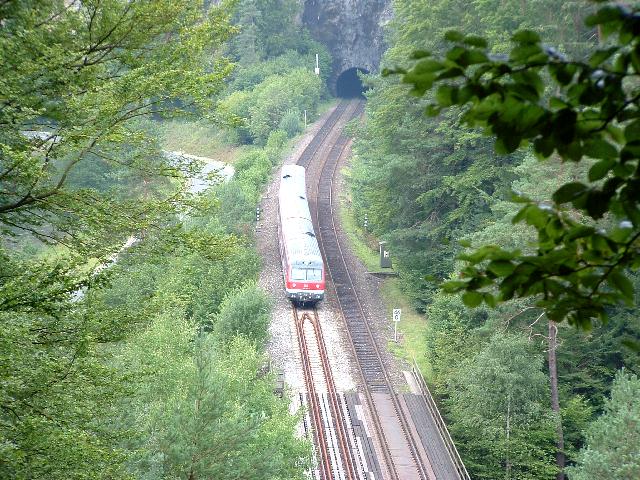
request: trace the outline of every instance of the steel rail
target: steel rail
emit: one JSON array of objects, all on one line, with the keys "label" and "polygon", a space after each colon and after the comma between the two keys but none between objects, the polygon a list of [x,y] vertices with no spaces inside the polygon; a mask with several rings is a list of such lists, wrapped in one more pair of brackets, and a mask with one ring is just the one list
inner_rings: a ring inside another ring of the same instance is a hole
[{"label": "steel rail", "polygon": [[349,102],[341,101],[334,110],[324,122],[320,130],[316,133],[311,141],[304,150],[298,159],[296,163],[306,168],[315,154],[334,127],[337,122],[348,105]]},{"label": "steel rail", "polygon": [[[394,480],[401,480],[397,472],[384,431],[380,420],[375,413],[375,405],[369,385],[367,381],[367,376],[360,361],[358,361],[358,368],[363,379],[365,399],[369,408],[372,413],[372,420],[377,436],[380,440],[382,448],[382,452],[389,471]],[[326,261],[327,255],[325,248],[325,243],[321,228],[319,232],[321,240],[320,245]],[[351,330],[347,327],[347,331],[350,338],[351,344],[354,350],[355,357],[358,358]],[[326,263],[327,269],[333,281],[333,274],[329,265],[328,260]],[[318,222],[320,221],[319,208],[316,211],[316,218]],[[334,289],[340,305],[340,297],[334,284]],[[340,156],[346,146],[345,141],[340,149]],[[344,321],[348,324],[346,317]],[[334,213],[331,210],[331,215]],[[332,226],[335,230],[335,225]],[[343,310],[343,317],[345,317]]]},{"label": "steel rail", "polygon": [[327,386],[330,405],[337,429],[340,448],[342,452],[343,462],[346,466],[348,480],[356,480],[354,461],[352,448],[349,446],[348,437],[345,427],[345,420],[339,404],[332,372],[319,320],[319,316],[316,308],[314,306],[313,313],[313,318],[307,315],[307,319],[312,323],[316,337],[324,374]]},{"label": "steel rail", "polygon": [[[357,468],[356,454],[350,444],[346,430],[346,423],[337,395],[329,358],[324,340],[317,310],[313,309],[314,318],[309,318],[314,328],[328,392],[328,397],[335,425],[343,462],[346,468],[346,474],[348,479],[356,480]],[[301,156],[297,163],[307,168],[314,157],[321,151],[333,145],[326,142],[327,138],[336,134],[335,127],[345,116],[349,119],[353,118],[354,111],[359,105],[348,101],[341,101],[328,118],[321,129]]]},{"label": "steel rail", "polygon": [[[330,213],[331,223],[331,228],[324,230],[331,232],[335,237],[335,244],[339,253],[337,262],[341,263],[346,274],[341,280],[346,280],[345,288],[352,293],[357,305],[357,310],[363,321],[358,324],[359,331],[354,332],[360,336],[363,323],[368,335],[367,347],[372,346],[374,357],[359,355],[357,345],[352,330],[347,312],[338,288],[335,288],[339,304],[348,328],[347,330],[354,348],[359,369],[363,378],[365,397],[372,412],[375,412],[375,405],[372,394],[372,387],[379,387],[378,378],[371,386],[363,361],[375,360],[377,364],[375,370],[382,374],[382,378],[390,396],[397,417],[420,477],[425,480],[429,478],[427,470],[420,460],[419,450],[416,441],[411,433],[408,421],[392,385],[389,374],[384,364],[380,350],[366,319],[365,313],[357,293],[337,237],[332,197],[333,179],[338,164],[348,143],[348,139],[341,135],[336,142],[322,168],[318,190],[318,207],[316,211],[316,220],[320,222],[319,213],[322,201],[328,202],[321,208],[324,214]],[[376,415],[372,415],[377,433],[383,444],[383,454],[388,463],[390,472],[394,478],[400,480],[392,455],[381,424]],[[321,247],[325,256],[327,267],[335,287],[337,278],[336,273],[328,261],[325,249],[325,240],[322,227],[320,227]],[[328,187],[326,198],[322,198],[320,194],[320,187]],[[323,175],[328,166],[330,175]],[[322,181],[328,180],[328,184],[321,185]],[[361,110],[361,105],[355,111]]]},{"label": "steel rail", "polygon": [[[313,318],[307,311],[301,312],[294,306],[294,313],[296,320],[296,329],[301,352],[303,356],[303,368],[306,373],[305,380],[309,394],[316,395],[315,386],[309,353],[309,348],[304,329],[305,321],[311,323],[316,340],[321,366],[328,392],[327,392],[333,416],[333,423],[336,428],[340,457],[345,468],[346,480],[358,480],[354,470],[352,449],[349,445],[345,428],[345,422],[338,402],[336,390],[327,353],[322,334],[317,310],[313,308]],[[316,416],[314,413],[314,422],[322,422],[320,409],[316,407],[318,398],[314,398],[315,402],[311,407],[318,411]],[[331,463],[327,448],[323,450],[323,454],[329,457],[329,461],[325,460],[325,469]],[[318,435],[325,433],[318,429]],[[323,435],[324,443],[326,447],[326,437]],[[329,478],[333,478],[332,470]]]},{"label": "steel rail", "polygon": [[303,323],[299,321],[299,317],[297,309],[294,304],[293,310],[294,320],[296,328],[303,370],[303,374],[307,391],[307,395],[311,413],[312,427],[315,439],[315,443],[320,450],[321,479],[325,480],[329,480],[333,478],[333,470],[331,466],[331,461],[326,440],[320,405],[319,405],[314,382],[310,359],[303,328]]},{"label": "steel rail", "polygon": [[[310,404],[311,415],[310,419],[314,424],[313,428],[315,443],[320,450],[321,459],[320,464],[321,468],[320,472],[324,479],[333,479],[333,473],[327,440],[322,419],[322,412],[320,407],[313,377],[313,371],[309,355],[309,351],[304,330],[304,319],[310,319],[317,339],[322,337],[319,321],[317,321],[317,312],[314,308],[315,322],[306,313],[299,320],[298,309],[294,304],[293,311],[302,363],[304,377]],[[323,340],[317,340],[322,367],[329,393],[330,407],[335,417],[340,446],[346,466],[348,480],[357,480],[354,471],[353,451],[348,445],[343,416],[338,402],[331,370]],[[298,163],[306,167],[332,131],[350,103],[344,101],[339,103],[307,146],[299,158]]]}]

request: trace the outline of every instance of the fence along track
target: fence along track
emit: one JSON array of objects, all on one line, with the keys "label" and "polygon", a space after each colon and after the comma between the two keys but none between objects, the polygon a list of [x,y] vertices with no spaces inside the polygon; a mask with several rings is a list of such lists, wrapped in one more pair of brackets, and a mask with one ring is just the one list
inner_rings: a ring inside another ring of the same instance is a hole
[{"label": "fence along track", "polygon": [[[372,412],[375,428],[383,446],[383,453],[391,474],[396,479],[401,480],[395,464],[380,421],[375,414],[375,404],[371,392],[381,392],[389,395],[418,473],[421,479],[427,480],[429,475],[420,458],[418,446],[410,431],[410,426],[397,396],[394,391],[387,371],[356,292],[337,237],[334,220],[332,200],[332,186],[335,169],[349,140],[344,135],[340,135],[323,167],[319,183],[316,216],[319,227],[320,241],[328,271],[332,280],[365,384],[364,394]],[[353,118],[361,114],[364,108],[364,102],[361,102],[354,111]],[[323,216],[317,213],[323,211]]]},{"label": "fence along track", "polygon": [[435,402],[418,366],[414,358],[412,370],[413,375],[416,379],[422,395],[434,421],[442,439],[446,449],[458,475],[463,480],[470,480],[470,476],[458,452]]}]

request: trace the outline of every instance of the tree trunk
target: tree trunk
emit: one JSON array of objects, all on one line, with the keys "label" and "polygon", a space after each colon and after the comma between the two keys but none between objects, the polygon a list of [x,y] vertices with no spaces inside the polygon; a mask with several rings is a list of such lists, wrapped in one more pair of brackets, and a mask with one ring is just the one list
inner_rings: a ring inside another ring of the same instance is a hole
[{"label": "tree trunk", "polygon": [[548,359],[551,390],[551,403],[552,409],[556,418],[557,447],[556,456],[556,463],[559,470],[556,476],[556,480],[565,480],[565,472],[564,474],[565,460],[563,430],[559,401],[556,354],[557,344],[557,326],[554,321],[549,320]]},{"label": "tree trunk", "polygon": [[510,450],[510,412],[511,398],[511,394],[509,394],[508,397],[507,409],[506,426],[507,451],[506,458],[506,471],[505,480],[511,480],[511,473]]}]

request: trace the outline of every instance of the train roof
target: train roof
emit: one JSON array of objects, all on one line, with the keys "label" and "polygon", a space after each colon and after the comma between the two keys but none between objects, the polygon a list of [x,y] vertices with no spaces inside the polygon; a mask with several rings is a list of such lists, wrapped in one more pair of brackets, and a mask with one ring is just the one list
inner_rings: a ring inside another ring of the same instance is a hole
[{"label": "train roof", "polygon": [[291,264],[307,263],[310,265],[314,265],[322,264],[322,259],[317,240],[315,236],[311,236],[306,232],[296,231],[291,233],[287,236],[282,235],[285,239],[288,259]]},{"label": "train roof", "polygon": [[[305,176],[305,168],[297,165],[286,165],[282,167],[281,180],[279,194],[279,208],[280,218],[283,226],[303,220],[311,221],[311,216],[306,195]],[[312,226],[310,231],[313,232]]]},{"label": "train roof", "polygon": [[286,165],[282,167],[279,194],[279,206],[282,237],[287,249],[288,256],[292,259],[292,263],[305,262],[315,265],[322,262],[321,256],[313,226],[306,196],[305,173],[305,168],[297,165]]},{"label": "train roof", "polygon": [[297,165],[284,165],[281,170],[280,187],[280,195],[301,195],[306,197],[305,168]]},{"label": "train roof", "polygon": [[311,216],[309,208],[305,198],[295,197],[292,198],[280,197],[280,217],[284,223],[284,221],[300,219],[305,219],[311,221]]}]

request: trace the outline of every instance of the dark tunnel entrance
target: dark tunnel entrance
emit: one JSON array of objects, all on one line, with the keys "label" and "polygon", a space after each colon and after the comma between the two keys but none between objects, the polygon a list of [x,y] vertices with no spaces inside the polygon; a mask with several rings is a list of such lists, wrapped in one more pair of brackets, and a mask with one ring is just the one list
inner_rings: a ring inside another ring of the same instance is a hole
[{"label": "dark tunnel entrance", "polygon": [[345,98],[349,98],[364,97],[363,93],[368,89],[362,84],[362,82],[358,75],[358,71],[365,74],[369,73],[367,70],[353,67],[347,70],[340,74],[341,75],[337,78],[336,87],[336,92],[338,97]]}]

